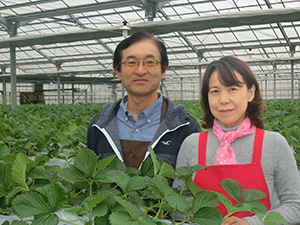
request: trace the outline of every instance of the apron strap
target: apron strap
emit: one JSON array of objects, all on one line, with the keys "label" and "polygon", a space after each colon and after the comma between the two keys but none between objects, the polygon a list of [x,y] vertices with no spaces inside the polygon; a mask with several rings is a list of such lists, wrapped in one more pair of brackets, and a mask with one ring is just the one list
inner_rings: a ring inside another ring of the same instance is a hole
[{"label": "apron strap", "polygon": [[199,135],[198,157],[198,164],[201,165],[206,165],[206,149],[207,141],[208,131],[204,131],[206,132],[201,132]]},{"label": "apron strap", "polygon": [[260,163],[261,161],[262,150],[264,134],[264,130],[260,129],[261,128],[256,128],[255,138],[254,141],[253,152],[252,163]]}]

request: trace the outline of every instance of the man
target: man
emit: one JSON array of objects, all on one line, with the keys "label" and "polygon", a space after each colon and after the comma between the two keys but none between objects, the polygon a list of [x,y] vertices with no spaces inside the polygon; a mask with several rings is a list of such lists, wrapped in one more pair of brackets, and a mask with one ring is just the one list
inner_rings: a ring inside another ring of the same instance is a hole
[{"label": "man", "polygon": [[115,71],[118,77],[122,82],[127,92],[127,96],[111,104],[105,104],[99,112],[91,121],[88,128],[87,143],[89,148],[102,157],[99,158],[105,158],[114,154],[129,167],[139,168],[144,159],[148,157],[149,153],[147,149],[149,145],[153,148],[157,156],[163,161],[175,167],[178,151],[183,140],[192,133],[200,131],[200,127],[196,120],[189,115],[183,105],[177,105],[168,98],[164,97],[158,92],[160,81],[164,78],[166,70],[168,66],[168,59],[165,46],[162,41],[150,34],[144,31],[139,31],[122,41],[117,47],[114,54],[113,65]]}]

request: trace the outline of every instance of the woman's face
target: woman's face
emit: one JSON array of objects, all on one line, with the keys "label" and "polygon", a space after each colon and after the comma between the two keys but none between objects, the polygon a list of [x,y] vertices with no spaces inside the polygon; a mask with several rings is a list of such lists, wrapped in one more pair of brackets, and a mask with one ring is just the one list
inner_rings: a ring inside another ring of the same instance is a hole
[{"label": "woman's face", "polygon": [[218,79],[219,75],[218,71],[215,70],[212,74],[209,80],[209,84],[208,99],[210,109],[213,116],[219,120],[220,124],[226,127],[233,127],[240,124],[245,119],[248,102],[252,101],[255,95],[255,87],[256,86],[252,85],[251,89],[248,89],[242,77],[239,73],[235,71],[235,74],[240,82],[239,86],[235,85],[231,86],[226,86],[222,85]]}]

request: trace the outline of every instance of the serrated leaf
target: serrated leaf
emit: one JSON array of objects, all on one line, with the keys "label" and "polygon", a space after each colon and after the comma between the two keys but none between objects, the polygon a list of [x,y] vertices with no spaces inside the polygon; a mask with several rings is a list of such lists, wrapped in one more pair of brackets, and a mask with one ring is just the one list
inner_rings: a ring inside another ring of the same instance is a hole
[{"label": "serrated leaf", "polygon": [[159,175],[156,175],[151,179],[152,178],[146,179],[146,182],[148,186],[148,188],[151,192],[151,193],[157,197],[162,198],[160,199],[165,199],[166,196],[171,192],[173,192],[172,188],[169,185],[167,179]]},{"label": "serrated leaf", "polygon": [[174,168],[170,165],[164,162],[163,162],[160,169],[159,175],[163,176],[168,178],[175,179],[175,172]]},{"label": "serrated leaf", "polygon": [[106,199],[109,196],[107,195],[103,195],[99,196],[90,196],[83,201],[83,204],[86,205],[89,210],[92,210],[94,206],[95,206]]},{"label": "serrated leaf", "polygon": [[11,167],[8,165],[9,164],[3,161],[0,161],[0,186],[2,186],[2,188],[6,191],[8,191],[10,187],[11,181],[12,180],[11,173],[12,172]]},{"label": "serrated leaf", "polygon": [[130,178],[125,172],[116,170],[112,170],[107,173],[108,175],[108,179],[114,182],[121,188],[123,192],[126,192],[127,186],[129,182]]},{"label": "serrated leaf", "polygon": [[114,181],[111,181],[108,177],[108,172],[112,170],[108,168],[106,168],[101,170],[96,174],[97,175],[93,178],[97,181],[104,183],[111,183]]},{"label": "serrated leaf", "polygon": [[195,195],[199,192],[203,192],[201,191],[203,190],[198,187],[197,186],[193,181],[190,176],[189,176],[185,178],[185,183],[189,189],[192,193],[194,195]]},{"label": "serrated leaf", "polygon": [[69,208],[65,210],[67,212],[72,214],[76,214],[80,212],[81,210],[82,212],[82,208],[80,207],[71,207],[73,208]]},{"label": "serrated leaf", "polygon": [[74,182],[87,182],[88,180],[83,172],[76,168],[72,165],[71,166],[62,170],[58,172],[58,176],[63,179],[67,181]]},{"label": "serrated leaf", "polygon": [[10,151],[9,150],[9,149],[3,141],[0,141],[0,156],[4,156],[8,155]]},{"label": "serrated leaf", "polygon": [[113,155],[111,156],[110,156],[101,160],[100,159],[97,163],[97,167],[98,171],[103,169],[107,168],[109,164],[113,161],[116,156],[117,155]]},{"label": "serrated leaf", "polygon": [[89,177],[92,177],[93,172],[96,170],[97,158],[95,152],[91,151],[92,150],[82,149],[84,150],[80,150],[76,157],[74,161],[74,166],[85,174]]},{"label": "serrated leaf", "polygon": [[177,174],[178,172],[179,178],[181,178],[185,180],[186,177],[190,177],[193,173],[199,171],[201,169],[205,169],[208,167],[200,165],[196,165],[194,166],[190,166],[180,167],[176,169]]},{"label": "serrated leaf", "polygon": [[32,216],[44,213],[50,212],[50,210],[43,197],[42,194],[36,191],[31,191],[33,192],[27,192],[23,194],[17,196],[12,200],[12,204],[14,209],[17,213],[19,215],[25,217]]},{"label": "serrated leaf", "polygon": [[143,177],[137,176],[130,178],[129,182],[128,183],[126,188],[126,192],[138,190],[144,189],[146,187],[146,183]]},{"label": "serrated leaf", "polygon": [[36,179],[44,179],[49,180],[51,178],[51,174],[49,174],[48,170],[43,166],[36,166],[35,168],[30,171],[28,175],[33,178]]},{"label": "serrated leaf", "polygon": [[109,216],[107,215],[105,216],[99,217],[95,217],[94,221],[94,225],[111,225],[109,222]]},{"label": "serrated leaf", "polygon": [[94,207],[91,214],[94,216],[98,216],[100,217],[106,215],[107,211],[108,211],[106,207],[99,205],[100,206],[96,206],[95,209]]},{"label": "serrated leaf", "polygon": [[44,162],[45,163],[49,161],[49,157],[44,155],[42,156],[35,156],[34,161],[34,166],[38,166],[39,164]]},{"label": "serrated leaf", "polygon": [[220,225],[222,222],[222,216],[218,210],[216,208],[204,207],[196,213],[194,214],[193,218],[191,218],[192,221],[198,224],[205,225]]},{"label": "serrated leaf", "polygon": [[237,203],[240,203],[242,195],[242,186],[236,181],[232,179],[226,179],[221,182],[222,189],[223,188],[235,201],[236,199]]},{"label": "serrated leaf", "polygon": [[68,189],[61,184],[60,182],[52,183],[47,193],[48,199],[51,206],[52,210],[51,212],[53,213],[57,211],[63,207],[67,199]]},{"label": "serrated leaf", "polygon": [[68,128],[70,132],[70,133],[74,133],[77,129],[78,127],[75,122],[71,124],[68,126]]},{"label": "serrated leaf", "polygon": [[109,217],[109,218],[111,225],[140,225],[138,221],[133,220],[127,213],[123,212],[113,212]]},{"label": "serrated leaf", "polygon": [[176,208],[182,212],[184,212],[189,213],[190,209],[189,205],[185,197],[177,194],[178,193],[173,192],[173,193],[167,196],[166,195],[166,199],[168,203],[171,207]]},{"label": "serrated leaf", "polygon": [[114,170],[123,171],[121,172],[126,172],[127,168],[125,164],[123,163],[125,162],[121,162],[116,156],[113,161],[112,159],[112,161],[109,166],[110,169]]},{"label": "serrated leaf", "polygon": [[194,197],[192,204],[192,212],[195,212],[199,210],[200,208],[205,207],[214,207],[219,205],[219,199],[217,195],[208,191],[201,191],[203,192],[198,192]]},{"label": "serrated leaf", "polygon": [[254,200],[261,199],[266,197],[266,194],[259,190],[248,189],[244,189],[246,190],[243,190],[242,195],[242,202],[248,203],[249,202],[250,202]]},{"label": "serrated leaf", "polygon": [[57,215],[55,214],[46,214],[44,215],[36,216],[33,222],[33,223],[30,224],[32,225],[57,225],[59,221],[59,219]]},{"label": "serrated leaf", "polygon": [[132,203],[120,198],[120,197],[115,196],[116,201],[121,205],[122,205],[127,212],[130,216],[133,221],[139,220],[138,219],[141,215],[141,210],[136,206],[132,204]]},{"label": "serrated leaf", "polygon": [[17,155],[12,167],[12,179],[17,183],[21,185],[27,189],[28,190],[29,190],[28,185],[27,187],[25,176],[27,164],[27,156],[26,156],[22,153],[17,154]]},{"label": "serrated leaf", "polygon": [[152,158],[147,158],[146,161],[145,159],[141,165],[141,170],[140,168],[141,176],[153,177],[154,175],[154,168],[153,163],[151,159]]},{"label": "serrated leaf", "polygon": [[140,217],[138,220],[139,224],[142,225],[156,225],[158,224],[154,222],[151,218],[145,217],[146,218]]},{"label": "serrated leaf", "polygon": [[267,224],[267,222],[273,222],[275,224],[281,224],[288,225],[287,221],[278,213],[276,212],[269,212],[268,214],[263,221],[264,224]]}]

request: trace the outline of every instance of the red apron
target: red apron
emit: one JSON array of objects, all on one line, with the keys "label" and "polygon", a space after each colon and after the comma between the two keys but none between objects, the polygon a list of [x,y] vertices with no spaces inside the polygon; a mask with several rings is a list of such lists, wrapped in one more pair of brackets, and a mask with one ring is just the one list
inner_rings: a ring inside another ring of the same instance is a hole
[{"label": "red apron", "polygon": [[[267,197],[259,200],[266,206],[267,210],[271,208],[269,192],[265,179],[261,165],[262,144],[263,142],[264,130],[257,128],[255,136],[252,161],[250,164],[240,164],[220,165],[216,165],[208,166],[207,170],[202,169],[196,173],[194,180],[195,184],[202,189],[206,190],[215,191],[220,193],[228,197],[232,203],[238,203],[229,196],[221,186],[221,181],[227,178],[230,178],[235,180],[241,184],[243,190],[246,189],[253,189],[260,190],[265,193]],[[204,132],[201,132],[199,138],[199,153],[198,164],[202,165],[206,165],[206,155],[207,137],[208,131]],[[243,211],[245,212],[237,212],[232,215],[241,218],[254,215],[249,212]],[[223,217],[228,214],[226,208],[221,202],[217,208],[221,213]]]}]

